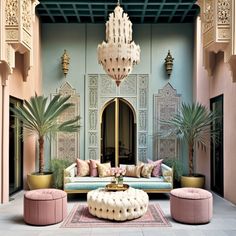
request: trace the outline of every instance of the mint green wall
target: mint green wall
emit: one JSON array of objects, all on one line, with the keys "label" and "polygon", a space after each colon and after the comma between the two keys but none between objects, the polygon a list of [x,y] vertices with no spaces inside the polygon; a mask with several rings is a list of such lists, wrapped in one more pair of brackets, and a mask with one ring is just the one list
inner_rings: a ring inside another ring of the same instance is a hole
[{"label": "mint green wall", "polygon": [[[149,155],[152,155],[152,147],[153,111],[153,94],[158,93],[158,89],[162,88],[168,81],[182,96],[182,101],[188,102],[192,102],[192,85],[193,63],[193,56],[194,24],[160,24],[152,25],[147,24],[143,25],[133,25],[133,38],[136,44],[139,44],[141,48],[141,63],[135,67],[132,73],[137,74],[149,74],[150,78],[149,85],[149,118],[148,122],[149,130]],[[80,95],[81,101],[80,111],[82,119],[82,127],[80,133],[80,156],[83,157],[84,153],[84,119],[83,115],[85,114],[84,110],[85,74],[104,73],[103,69],[97,62],[97,45],[105,39],[105,29],[104,25],[96,24],[43,24],[41,32],[42,38],[42,60],[43,92],[46,96],[57,91],[56,90],[63,82],[68,81],[77,91]],[[61,70],[61,58],[65,48],[71,58],[70,63],[69,72],[65,80]],[[164,66],[164,60],[167,54],[169,49],[174,59],[174,66],[172,74],[170,78],[167,77]]]}]

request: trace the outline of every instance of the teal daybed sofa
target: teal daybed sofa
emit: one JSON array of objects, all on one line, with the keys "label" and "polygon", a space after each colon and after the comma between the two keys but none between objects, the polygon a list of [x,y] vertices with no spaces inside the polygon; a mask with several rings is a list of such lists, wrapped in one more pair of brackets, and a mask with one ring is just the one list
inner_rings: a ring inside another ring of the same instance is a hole
[{"label": "teal daybed sofa", "polygon": [[[161,164],[162,176],[158,177],[144,178],[124,177],[124,183],[128,184],[131,187],[144,190],[145,192],[152,193],[166,193],[170,192],[173,188],[173,169],[164,164]],[[85,193],[91,190],[96,189],[100,187],[104,187],[111,182],[111,177],[92,177],[88,176],[82,177],[76,177],[76,170],[77,168],[76,163],[74,163],[64,170],[64,190],[68,193]]]}]

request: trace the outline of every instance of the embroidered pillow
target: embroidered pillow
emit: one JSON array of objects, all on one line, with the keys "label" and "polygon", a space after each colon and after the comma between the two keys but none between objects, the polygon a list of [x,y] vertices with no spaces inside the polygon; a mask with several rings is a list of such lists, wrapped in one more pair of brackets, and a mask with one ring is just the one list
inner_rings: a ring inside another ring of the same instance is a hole
[{"label": "embroidered pillow", "polygon": [[153,164],[144,164],[141,171],[141,176],[145,178],[151,178],[151,176],[154,166]]},{"label": "embroidered pillow", "polygon": [[156,161],[148,160],[149,165],[150,164],[153,164],[154,166],[154,168],[153,168],[151,176],[156,177],[162,176],[161,175],[161,166],[163,159],[161,159]]},{"label": "embroidered pillow", "polygon": [[89,164],[90,170],[90,176],[93,177],[97,177],[98,175],[98,171],[97,164],[101,163],[100,162],[99,160],[90,160]]},{"label": "embroidered pillow", "polygon": [[135,177],[140,178],[141,170],[143,166],[143,165],[136,166],[134,165],[127,165],[126,167],[126,171],[125,176],[131,177]]},{"label": "embroidered pillow", "polygon": [[163,170],[162,172],[164,180],[171,183],[173,181],[172,176],[172,172],[168,170]]},{"label": "embroidered pillow", "polygon": [[83,160],[77,159],[77,176],[83,177],[84,176],[89,176],[90,171],[89,168],[89,161],[87,160]]},{"label": "embroidered pillow", "polygon": [[110,171],[111,167],[111,163],[110,162],[106,163],[101,163],[103,164],[97,163],[97,165],[99,177],[106,177],[111,176],[111,172]]}]

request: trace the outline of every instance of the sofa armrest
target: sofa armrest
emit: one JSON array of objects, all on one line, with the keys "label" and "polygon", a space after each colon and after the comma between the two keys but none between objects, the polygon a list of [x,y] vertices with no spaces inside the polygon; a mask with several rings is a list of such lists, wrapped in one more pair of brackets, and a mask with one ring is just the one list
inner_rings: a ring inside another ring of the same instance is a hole
[{"label": "sofa armrest", "polygon": [[71,177],[75,177],[76,175],[75,169],[77,165],[78,164],[74,163],[72,164],[68,167],[65,169],[64,170],[64,175],[63,175],[64,177],[63,186],[67,183],[71,182]]},{"label": "sofa armrest", "polygon": [[162,173],[163,177],[166,182],[172,183],[172,187],[173,185],[173,168],[170,167],[162,163],[161,166]]}]

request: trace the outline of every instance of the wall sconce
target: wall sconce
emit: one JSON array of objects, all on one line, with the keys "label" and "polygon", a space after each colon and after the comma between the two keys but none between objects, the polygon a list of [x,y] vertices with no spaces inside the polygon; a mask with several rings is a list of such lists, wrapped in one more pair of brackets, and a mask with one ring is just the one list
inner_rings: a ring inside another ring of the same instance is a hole
[{"label": "wall sconce", "polygon": [[61,58],[62,71],[63,71],[64,76],[65,78],[69,70],[70,57],[68,55],[66,50],[64,50],[64,52]]},{"label": "wall sconce", "polygon": [[165,59],[165,68],[168,76],[170,76],[172,72],[173,66],[173,62],[174,58],[172,56],[170,52],[170,50],[168,50],[168,53]]}]

